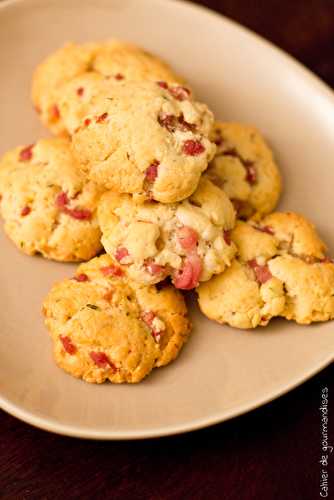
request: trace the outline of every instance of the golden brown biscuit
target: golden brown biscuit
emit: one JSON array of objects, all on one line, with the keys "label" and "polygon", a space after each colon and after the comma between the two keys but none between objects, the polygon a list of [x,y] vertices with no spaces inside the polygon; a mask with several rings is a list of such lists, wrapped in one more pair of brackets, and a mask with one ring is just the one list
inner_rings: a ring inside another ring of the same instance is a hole
[{"label": "golden brown biscuit", "polygon": [[92,383],[101,383],[108,379],[114,383],[133,383],[141,381],[155,367],[160,367],[169,363],[177,357],[190,332],[190,325],[184,300],[181,294],[170,286],[159,289],[154,286],[145,287],[126,278],[121,269],[109,256],[104,255],[79,266],[74,278],[62,281],[53,287],[44,301],[43,308],[46,324],[54,343],[54,354],[57,365],[74,376]]},{"label": "golden brown biscuit", "polygon": [[281,178],[279,170],[275,162],[271,151],[261,135],[255,128],[240,123],[216,122],[212,134],[212,138],[217,146],[217,152],[207,171],[209,178],[226,192],[229,197],[234,203],[240,218],[247,219],[254,215],[261,217],[273,211],[277,204],[281,191]]},{"label": "golden brown biscuit", "polygon": [[[37,68],[33,76],[32,89],[32,99],[35,107],[38,112],[43,123],[56,134],[67,134],[67,129],[64,123],[60,103],[63,93],[63,87],[73,79],[86,73],[109,78],[111,84],[129,80],[139,81],[146,80],[158,81],[163,80],[178,82],[183,82],[172,70],[168,65],[155,56],[132,44],[115,40],[110,40],[98,43],[77,44],[71,43],[64,46],[46,58]],[[81,87],[77,86],[77,99],[81,94]]]},{"label": "golden brown biscuit", "polygon": [[41,253],[44,257],[61,261],[76,261],[87,260],[95,256],[102,249],[100,241],[101,233],[97,222],[96,211],[98,201],[102,191],[92,181],[88,181],[80,171],[77,161],[73,156],[68,139],[54,138],[40,140],[35,144],[24,148],[19,147],[5,154],[0,163],[0,177],[1,213],[4,220],[4,229],[8,236],[20,250],[29,255]]},{"label": "golden brown biscuit", "polygon": [[201,175],[214,155],[216,147],[208,138],[213,124],[213,116],[206,105],[193,101],[190,92],[186,88],[165,83],[141,82],[139,83],[126,83],[111,87],[92,99],[88,113],[72,137],[73,147],[83,169],[91,179],[104,187],[118,192],[135,194],[142,199],[152,199],[165,203],[172,203],[188,197],[195,191]]},{"label": "golden brown biscuit", "polygon": [[239,221],[231,236],[238,249],[238,256],[231,266],[224,274],[216,276],[206,283],[200,285],[198,289],[200,307],[205,315],[221,323],[225,323],[238,328],[253,328],[259,325],[265,326],[273,316],[282,316],[302,324],[308,324],[315,321],[326,321],[334,318],[334,263],[325,255],[326,247],[319,237],[313,225],[307,219],[297,214],[289,212],[285,213],[274,213],[262,219],[260,223]]},{"label": "golden brown biscuit", "polygon": [[223,191],[211,183],[208,179],[202,178],[196,191],[189,199],[173,204],[164,204],[156,202],[146,202],[138,205],[130,195],[108,192],[103,195],[99,204],[98,217],[103,235],[102,242],[106,251],[122,264],[123,268],[133,280],[146,284],[158,282],[171,275],[176,288],[189,289],[196,287],[199,281],[206,281],[214,274],[223,272],[233,259],[236,249],[230,238],[230,231],[235,225],[235,214],[232,204]]}]

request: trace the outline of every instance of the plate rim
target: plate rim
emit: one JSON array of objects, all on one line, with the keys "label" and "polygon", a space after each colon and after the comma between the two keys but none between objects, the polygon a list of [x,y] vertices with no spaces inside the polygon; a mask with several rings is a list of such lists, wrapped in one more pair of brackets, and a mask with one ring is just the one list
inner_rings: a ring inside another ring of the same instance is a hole
[{"label": "plate rim", "polygon": [[[244,403],[225,412],[220,412],[213,415],[204,417],[181,424],[167,425],[154,429],[119,431],[93,430],[88,427],[77,428],[73,425],[66,425],[49,418],[40,416],[35,412],[24,409],[0,394],[0,409],[26,423],[40,429],[60,435],[95,440],[138,440],[176,435],[198,430],[221,423],[254,410],[290,392],[314,376],[334,362],[334,352],[327,355],[316,364],[277,390],[249,402]],[[230,25],[233,29],[249,36],[255,41],[260,44],[284,62],[301,78],[307,81],[313,87],[313,92],[317,92],[327,99],[334,108],[334,93],[330,86],[304,65],[288,53],[252,30],[229,18],[202,5],[195,4],[188,0],[168,0],[172,4],[194,10]],[[3,0],[0,4],[0,15],[3,10],[13,6],[28,5],[31,0]],[[155,7],[158,3],[166,5],[166,0],[154,0]],[[153,0],[140,0],[143,2],[153,5]]]},{"label": "plate rim", "polygon": [[24,410],[17,405],[12,403],[6,398],[0,395],[0,409],[17,418],[22,421],[42,430],[51,432],[59,435],[83,439],[112,441],[135,440],[140,440],[172,436],[183,434],[213,426],[243,415],[263,406],[287,394],[295,389],[330,365],[334,360],[334,354],[330,354],[311,369],[300,377],[296,377],[291,384],[287,383],[281,390],[272,392],[271,394],[255,400],[251,403],[245,403],[230,410],[222,417],[220,413],[214,415],[210,417],[205,417],[180,425],[166,426],[152,430],[107,431],[93,431],[89,428],[85,428],[79,429],[72,425],[65,425],[44,417],[40,417],[32,412]]}]

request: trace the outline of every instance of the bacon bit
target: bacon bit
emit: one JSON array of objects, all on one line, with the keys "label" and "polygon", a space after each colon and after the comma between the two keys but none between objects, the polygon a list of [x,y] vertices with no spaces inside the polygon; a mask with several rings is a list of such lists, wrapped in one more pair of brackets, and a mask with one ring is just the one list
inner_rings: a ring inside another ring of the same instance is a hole
[{"label": "bacon bit", "polygon": [[73,355],[77,352],[77,350],[76,346],[72,343],[70,338],[68,336],[64,336],[60,335],[60,339],[62,343],[64,349],[68,354]]},{"label": "bacon bit", "polygon": [[83,87],[79,87],[76,91],[77,95],[81,97],[82,97],[84,93],[84,89]]},{"label": "bacon bit", "polygon": [[179,86],[175,86],[177,87],[170,87],[169,90],[170,94],[176,99],[180,101],[183,101],[189,98],[190,94],[190,90],[185,87]]},{"label": "bacon bit", "polygon": [[244,167],[246,171],[246,181],[250,184],[252,185],[256,183],[257,179],[257,173],[253,163],[253,161],[243,159],[242,157],[235,148],[231,148],[222,152],[221,154],[225,156],[231,156],[237,158]]},{"label": "bacon bit", "polygon": [[110,361],[107,355],[103,352],[97,352],[91,351],[89,354],[93,362],[100,368],[107,369],[108,365],[112,368],[114,372],[118,370],[117,369],[115,365]]},{"label": "bacon bit", "polygon": [[116,249],[115,256],[116,260],[119,262],[121,262],[125,257],[129,256],[129,254],[128,250],[124,247],[119,247]]},{"label": "bacon bit", "polygon": [[257,259],[253,259],[249,261],[248,260],[248,265],[253,269],[257,280],[260,284],[264,284],[265,283],[272,278],[272,275],[267,265],[259,265],[256,260]]},{"label": "bacon bit", "polygon": [[164,127],[170,132],[174,132],[176,128],[177,117],[174,115],[165,113],[161,113],[158,117],[158,121],[160,125],[160,126]]},{"label": "bacon bit", "polygon": [[204,146],[202,145],[200,141],[196,140],[187,140],[183,143],[182,152],[185,154],[191,156],[197,156],[203,153],[205,150]]},{"label": "bacon bit", "polygon": [[80,220],[90,220],[92,217],[92,213],[90,210],[86,209],[77,209],[79,208],[70,209],[66,207],[63,210],[64,213],[70,216],[75,219]]},{"label": "bacon bit", "polygon": [[190,262],[186,260],[184,263],[183,267],[175,274],[173,281],[174,286],[179,289],[189,289],[193,288],[192,284],[193,278],[193,270],[192,266]]},{"label": "bacon bit", "polygon": [[84,120],[84,124],[86,127],[89,126],[90,122],[91,124],[91,119],[87,118]]},{"label": "bacon bit", "polygon": [[147,169],[146,168],[145,175],[146,179],[151,182],[154,182],[158,174],[158,168],[160,164],[160,162],[156,160],[155,159]]},{"label": "bacon bit", "polygon": [[184,120],[184,117],[182,113],[178,118],[178,124],[179,122],[178,128],[182,131],[186,132],[187,131],[196,132],[197,127],[196,124],[193,124],[188,122]]},{"label": "bacon bit", "polygon": [[231,231],[227,230],[224,230],[223,235],[224,240],[227,245],[230,246],[231,244]]},{"label": "bacon bit", "polygon": [[272,228],[268,226],[253,226],[255,229],[261,232],[266,233],[272,235],[274,234],[274,232]]},{"label": "bacon bit", "polygon": [[322,263],[334,263],[334,260],[332,259],[328,256],[325,257],[319,261]]},{"label": "bacon bit", "polygon": [[158,81],[157,83],[161,88],[168,89],[168,84],[164,81]]},{"label": "bacon bit", "polygon": [[145,265],[148,271],[151,275],[157,275],[161,274],[165,271],[165,267],[157,264],[153,261],[146,261]]},{"label": "bacon bit", "polygon": [[81,274],[74,276],[72,279],[78,282],[84,282],[89,281],[89,277],[85,273],[81,273]]},{"label": "bacon bit", "polygon": [[195,248],[198,241],[198,234],[195,230],[188,226],[183,226],[182,228],[178,229],[177,234],[178,240],[182,248],[188,251],[190,251],[194,249]]},{"label": "bacon bit", "polygon": [[146,324],[151,327],[153,321],[156,316],[152,311],[148,311],[150,312],[143,312],[141,317]]},{"label": "bacon bit", "polygon": [[161,337],[162,331],[158,331],[154,329],[153,322],[156,317],[156,314],[152,311],[146,311],[148,312],[143,312],[141,316],[142,319],[150,329],[153,336],[156,341],[159,342]]},{"label": "bacon bit", "polygon": [[197,253],[191,253],[185,260],[182,269],[176,272],[173,278],[173,283],[176,288],[180,289],[189,290],[195,288],[198,284],[199,279],[202,269],[202,262],[200,258]]},{"label": "bacon bit", "polygon": [[69,199],[66,193],[65,192],[61,192],[57,195],[55,203],[57,207],[62,209],[69,203]]},{"label": "bacon bit", "polygon": [[57,105],[53,105],[50,109],[50,114],[52,119],[56,121],[57,120],[60,118],[60,113],[59,109]]},{"label": "bacon bit", "polygon": [[29,161],[31,160],[33,155],[32,150],[34,146],[34,144],[31,144],[29,145],[20,151],[19,156],[19,160],[24,162]]},{"label": "bacon bit", "polygon": [[106,112],[102,114],[96,118],[96,123],[100,123],[104,121],[105,121],[108,116],[108,113]]},{"label": "bacon bit", "polygon": [[173,133],[177,129],[184,132],[190,131],[195,132],[197,128],[195,124],[192,124],[184,120],[183,113],[179,116],[174,115],[165,113],[161,113],[158,117],[158,121],[161,126],[166,128],[169,132]]},{"label": "bacon bit", "polygon": [[124,273],[122,269],[118,266],[116,266],[112,264],[112,265],[101,267],[100,270],[104,276],[117,276],[119,277],[123,275]]},{"label": "bacon bit", "polygon": [[246,181],[250,184],[252,185],[256,183],[257,179],[257,175],[256,170],[252,162],[244,161],[244,166],[246,170]]},{"label": "bacon bit", "polygon": [[124,79],[124,75],[120,74],[122,73],[118,73],[113,77],[117,80],[122,80]]},{"label": "bacon bit", "polygon": [[26,216],[31,212],[31,208],[29,206],[25,206],[21,211],[21,216]]},{"label": "bacon bit", "polygon": [[64,192],[62,192],[57,195],[55,203],[58,208],[64,213],[72,217],[73,218],[80,220],[90,220],[92,217],[92,213],[90,210],[84,209],[73,208],[73,209],[68,208],[67,206],[70,200],[69,201],[68,195]]}]

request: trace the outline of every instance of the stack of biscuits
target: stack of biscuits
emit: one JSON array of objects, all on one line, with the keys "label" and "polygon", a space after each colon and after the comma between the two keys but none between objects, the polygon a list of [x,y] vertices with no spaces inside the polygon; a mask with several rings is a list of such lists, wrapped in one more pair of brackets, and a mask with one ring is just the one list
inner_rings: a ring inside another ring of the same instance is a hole
[{"label": "stack of biscuits", "polygon": [[67,372],[88,382],[134,383],[140,381],[154,369],[174,361],[192,330],[184,298],[186,291],[196,290],[200,309],[209,319],[238,328],[253,328],[266,325],[276,316],[304,324],[332,319],[334,315],[334,265],[313,225],[301,215],[289,212],[274,212],[281,192],[281,176],[270,149],[258,131],[245,124],[214,121],[213,114],[206,105],[196,100],[189,85],[164,62],[136,46],[116,40],[82,45],[70,44],[58,50],[39,65],[33,76],[32,99],[41,120],[54,136],[7,152],[0,162],[1,213],[6,234],[22,252],[64,262],[83,262],[73,276],[54,285],[43,303],[46,325],[52,338],[56,363]]}]

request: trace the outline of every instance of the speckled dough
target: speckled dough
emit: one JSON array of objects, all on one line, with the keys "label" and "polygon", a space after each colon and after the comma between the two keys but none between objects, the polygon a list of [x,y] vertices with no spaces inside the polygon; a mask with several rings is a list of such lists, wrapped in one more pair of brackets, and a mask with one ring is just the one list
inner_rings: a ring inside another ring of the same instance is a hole
[{"label": "speckled dough", "polygon": [[221,323],[225,323],[238,328],[253,328],[259,325],[265,326],[273,316],[282,316],[301,324],[308,324],[315,321],[326,321],[334,318],[334,263],[325,255],[326,247],[317,234],[313,225],[303,217],[294,213],[274,213],[262,219],[260,223],[239,221],[231,236],[238,248],[238,255],[230,267],[224,274],[216,276],[206,283],[200,285],[198,289],[200,307],[205,315]]},{"label": "speckled dough", "polygon": [[130,195],[107,192],[101,198],[98,209],[98,217],[103,235],[102,242],[106,251],[118,260],[131,278],[141,283],[157,283],[170,274],[176,287],[186,289],[194,288],[201,281],[206,281],[214,274],[221,273],[231,262],[236,250],[235,246],[230,240],[229,232],[235,225],[235,212],[231,203],[223,191],[211,183],[208,179],[202,178],[196,191],[189,199],[173,204],[165,204],[154,202],[136,203]]},{"label": "speckled dough", "polygon": [[197,187],[201,173],[206,169],[216,150],[216,146],[208,139],[213,123],[213,116],[206,105],[193,101],[189,91],[179,86],[169,85],[165,88],[154,82],[142,82],[138,83],[126,83],[110,87],[107,92],[100,92],[97,97],[91,100],[89,111],[82,124],[72,137],[74,150],[84,170],[92,180],[104,187],[118,192],[136,194],[139,199],[152,199],[166,203],[179,201],[191,195]]},{"label": "speckled dough", "polygon": [[238,123],[229,123],[217,122],[213,130],[212,137],[217,146],[217,153],[206,172],[212,181],[222,188],[234,203],[240,218],[248,219],[252,216],[260,217],[273,211],[277,204],[281,191],[281,177],[271,151],[261,135],[256,129],[250,126]]},{"label": "speckled dough", "polygon": [[190,326],[184,301],[182,295],[171,286],[167,286],[159,290],[154,286],[143,286],[129,280],[123,275],[119,266],[106,254],[81,265],[72,279],[64,280],[53,287],[44,301],[43,308],[46,324],[54,343],[54,356],[59,367],[76,377],[92,383],[101,383],[108,380],[114,383],[133,383],[141,381],[155,367],[166,365],[176,358],[189,334]]},{"label": "speckled dough", "polygon": [[102,191],[91,181],[87,181],[81,172],[66,139],[54,138],[39,140],[35,145],[24,148],[19,147],[5,154],[0,163],[0,179],[1,209],[5,232],[20,250],[29,255],[41,253],[44,257],[61,261],[76,261],[87,260],[95,256],[102,249],[100,241],[101,233],[97,222],[96,211],[98,201]]},{"label": "speckled dough", "polygon": [[[138,81],[145,80],[159,81],[164,80],[178,82],[183,82],[172,70],[168,65],[153,55],[134,45],[115,40],[110,40],[105,42],[84,44],[80,45],[72,43],[66,45],[47,57],[37,68],[33,76],[32,89],[32,99],[36,109],[40,115],[42,122],[56,134],[64,134],[67,130],[60,107],[60,101],[62,97],[65,85],[75,78],[86,73],[109,78],[111,83],[116,83],[128,80]],[[75,98],[79,100],[80,92]]]},{"label": "speckled dough", "polygon": [[62,85],[62,92],[58,100],[58,106],[60,114],[62,118],[62,122],[67,131],[70,136],[82,125],[85,117],[89,111],[92,99],[96,98],[99,95],[104,95],[112,85],[109,80],[95,72],[87,72],[74,78],[69,83]]}]

